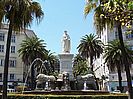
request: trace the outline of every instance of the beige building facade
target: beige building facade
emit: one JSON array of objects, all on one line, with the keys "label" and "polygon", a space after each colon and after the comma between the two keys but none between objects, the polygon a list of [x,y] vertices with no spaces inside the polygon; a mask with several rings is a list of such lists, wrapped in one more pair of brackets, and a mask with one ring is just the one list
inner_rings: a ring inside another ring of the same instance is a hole
[{"label": "beige building facade", "polygon": [[[26,37],[25,33],[26,33],[28,37],[35,36],[35,34],[32,30],[28,30],[28,29],[24,31],[23,30],[19,32],[17,31],[13,31],[13,33],[11,39],[10,55],[9,61],[8,78],[8,87],[12,87],[14,86],[14,82],[16,83],[17,81],[18,85],[24,84],[22,83],[24,82],[23,79],[24,67],[21,57],[19,57],[18,49],[20,48],[20,43],[21,45],[22,40],[26,39]],[[6,50],[6,45],[8,30],[8,25],[4,25],[6,24],[2,25],[1,29],[0,30],[0,84],[1,88],[3,84],[2,80],[3,81],[4,65],[4,61]]]},{"label": "beige building facade", "polygon": [[[102,54],[100,58],[94,61],[94,66],[95,70],[94,68],[96,75],[96,77],[101,79],[101,83],[100,81],[101,86],[100,87],[101,89],[111,91],[118,90],[119,83],[118,82],[118,77],[117,72],[111,72],[108,67],[107,64],[105,64],[103,57],[104,53]],[[114,30],[112,31],[108,30],[110,29],[106,27],[106,30],[105,28],[102,34],[101,32],[100,38],[102,42],[106,45],[107,45],[109,41],[111,41],[115,39],[118,39],[118,33],[115,27],[114,26]],[[125,43],[126,41],[126,45],[127,43],[133,51],[133,29],[127,30],[129,29],[125,28],[121,31],[123,31],[123,38]],[[126,73],[124,72],[122,72],[122,81],[123,91],[126,92],[127,90],[127,84]],[[133,84],[133,63],[131,66],[130,73],[131,71],[132,81],[132,86]],[[103,80],[102,76],[103,77],[104,75],[105,79]]]}]

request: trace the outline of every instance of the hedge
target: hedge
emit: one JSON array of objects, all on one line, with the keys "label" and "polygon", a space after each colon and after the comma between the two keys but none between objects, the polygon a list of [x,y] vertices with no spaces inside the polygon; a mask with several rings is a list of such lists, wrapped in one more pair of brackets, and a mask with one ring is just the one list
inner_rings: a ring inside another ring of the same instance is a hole
[{"label": "hedge", "polygon": [[[100,95],[102,96],[98,95],[39,95],[41,96],[37,95],[38,96],[32,95],[27,96],[29,95],[17,95],[13,94],[15,95],[8,95],[8,99],[127,99],[129,98],[125,95],[117,95],[119,96],[115,95],[102,95],[104,96]],[[1,96],[0,98],[1,99]]]}]

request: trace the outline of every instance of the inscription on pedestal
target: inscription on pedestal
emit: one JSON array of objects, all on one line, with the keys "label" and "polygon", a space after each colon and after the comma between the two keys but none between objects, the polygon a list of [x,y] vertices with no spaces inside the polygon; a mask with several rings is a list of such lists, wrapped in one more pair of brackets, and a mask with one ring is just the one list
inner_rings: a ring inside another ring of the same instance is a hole
[{"label": "inscription on pedestal", "polygon": [[71,79],[72,77],[70,76],[74,75],[72,73],[72,60],[74,55],[72,54],[66,54],[62,53],[64,54],[59,54],[60,66],[60,73],[64,72],[64,71],[69,73],[70,77]]}]

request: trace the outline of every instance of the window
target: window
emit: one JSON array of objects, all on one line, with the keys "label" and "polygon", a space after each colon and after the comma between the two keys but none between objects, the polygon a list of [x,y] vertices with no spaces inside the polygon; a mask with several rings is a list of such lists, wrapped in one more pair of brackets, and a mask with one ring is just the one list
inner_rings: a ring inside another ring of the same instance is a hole
[{"label": "window", "polygon": [[0,73],[0,81],[2,81],[2,73]]},{"label": "window", "polygon": [[132,50],[133,50],[133,46],[129,46],[129,49]]},{"label": "window", "polygon": [[9,66],[12,67],[16,67],[16,60],[10,60],[9,62]]},{"label": "window", "polygon": [[10,74],[10,81],[14,81],[15,77],[15,74]]},{"label": "window", "polygon": [[5,37],[4,33],[0,33],[0,41],[4,41],[4,35]]},{"label": "window", "polygon": [[133,69],[133,64],[131,64],[131,68]]},{"label": "window", "polygon": [[11,46],[11,53],[15,53],[15,46]]},{"label": "window", "polygon": [[0,52],[4,52],[4,45],[0,45]]},{"label": "window", "polygon": [[16,37],[17,36],[13,35],[11,37],[11,42],[14,43],[15,43],[16,39]]},{"label": "window", "polygon": [[0,66],[4,66],[4,59],[0,59]]},{"label": "window", "polygon": [[118,32],[115,32],[115,38],[118,39]]},{"label": "window", "polygon": [[131,31],[127,31],[125,32],[126,36],[126,39],[133,39],[133,30]]}]

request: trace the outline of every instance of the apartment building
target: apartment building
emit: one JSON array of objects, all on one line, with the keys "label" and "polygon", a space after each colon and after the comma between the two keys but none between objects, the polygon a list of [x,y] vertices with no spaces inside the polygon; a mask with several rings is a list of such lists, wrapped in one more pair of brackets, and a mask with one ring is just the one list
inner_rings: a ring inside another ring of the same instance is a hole
[{"label": "apartment building", "polygon": [[[100,88],[102,89],[110,91],[118,90],[119,83],[118,82],[118,77],[117,72],[111,72],[108,67],[107,64],[105,64],[103,57],[103,55],[101,55],[100,58],[94,61],[94,68],[96,75],[96,77],[102,79],[103,76],[106,79],[102,80],[101,79],[100,85],[101,83]],[[114,28],[111,32],[110,30],[107,26],[106,29],[105,28],[102,34],[101,32],[100,38],[102,42],[106,45],[107,45],[109,41],[111,41],[115,39],[118,39],[118,33],[115,27]],[[131,30],[126,29],[128,28],[123,28],[123,38],[126,43],[127,44],[129,45],[132,50],[133,50],[133,29]],[[127,84],[126,73],[124,72],[122,72],[122,81],[123,91],[126,92],[127,90]],[[133,65],[131,65],[131,69],[130,70],[132,78],[132,86],[133,84]]]},{"label": "apartment building", "polygon": [[[13,31],[13,33],[11,39],[10,55],[9,62],[9,66],[8,79],[8,83],[9,87],[13,87],[16,83],[16,81],[18,85],[24,84],[23,83],[23,74],[24,68],[23,63],[21,59],[21,57],[19,57],[18,49],[20,48],[20,44],[26,37],[25,33],[28,35],[26,36],[32,37],[30,36],[35,36],[34,32],[32,30],[28,30],[28,29],[24,31],[23,30],[19,32],[17,31]],[[2,88],[3,82],[2,83],[3,79],[4,65],[4,61],[6,49],[6,45],[8,30],[8,25],[4,24],[4,26],[3,24],[0,30],[0,88]]]}]

